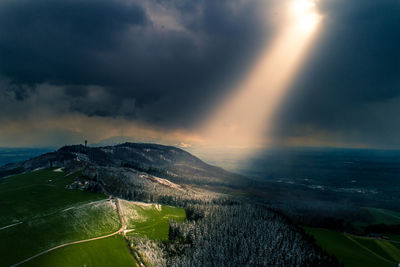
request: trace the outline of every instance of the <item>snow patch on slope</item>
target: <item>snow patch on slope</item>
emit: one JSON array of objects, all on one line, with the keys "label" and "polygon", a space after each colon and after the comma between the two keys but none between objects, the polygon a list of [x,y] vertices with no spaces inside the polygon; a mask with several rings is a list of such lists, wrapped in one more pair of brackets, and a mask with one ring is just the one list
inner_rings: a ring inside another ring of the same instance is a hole
[{"label": "snow patch on slope", "polygon": [[166,179],[161,178],[153,176],[152,178],[154,178],[158,183],[166,186],[169,187],[180,190],[184,191],[182,190],[184,190],[181,186],[170,181]]}]

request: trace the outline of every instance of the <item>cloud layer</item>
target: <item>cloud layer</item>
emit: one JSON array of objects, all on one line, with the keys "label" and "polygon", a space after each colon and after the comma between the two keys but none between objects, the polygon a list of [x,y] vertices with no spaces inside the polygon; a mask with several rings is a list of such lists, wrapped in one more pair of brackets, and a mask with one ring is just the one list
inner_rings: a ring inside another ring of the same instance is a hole
[{"label": "cloud layer", "polygon": [[[0,135],[0,145],[20,145],[25,131],[35,128],[36,138],[27,138],[26,145],[49,141],[57,144],[77,140],[86,135],[99,139],[126,133],[128,125],[144,129],[141,134],[159,136],[165,132],[183,139],[178,142],[185,142],[182,131],[189,131],[207,117],[218,104],[241,79],[258,54],[270,41],[280,17],[279,11],[283,1],[205,0],[195,1],[173,0],[62,0],[58,1],[46,0],[0,0],[0,121],[2,128]],[[275,126],[271,134],[278,141],[298,144],[349,145],[400,148],[400,116],[400,51],[400,3],[396,0],[349,1],[341,0],[320,0],[318,7],[324,18],[321,32],[304,66],[292,86],[291,93],[277,114]],[[107,124],[120,129],[107,134],[95,134],[96,124],[102,125],[101,131],[105,131]],[[42,128],[34,127],[38,120],[47,122]],[[73,127],[74,118],[80,121],[79,126]],[[68,123],[55,123],[58,117]],[[92,128],[82,127],[86,122]],[[12,141],[12,136],[21,136]]]},{"label": "cloud layer", "polygon": [[[64,112],[78,112],[91,116],[114,117],[118,116],[164,126],[188,127],[206,110],[211,102],[220,97],[256,54],[257,48],[268,35],[268,27],[259,10],[261,1],[153,1],[107,0],[69,0],[53,1],[49,0],[27,1],[0,1],[0,74],[4,79],[2,92],[9,91],[17,102],[38,94],[38,87],[53,86],[52,92],[57,112],[60,101]],[[7,115],[14,115],[12,108]]]}]

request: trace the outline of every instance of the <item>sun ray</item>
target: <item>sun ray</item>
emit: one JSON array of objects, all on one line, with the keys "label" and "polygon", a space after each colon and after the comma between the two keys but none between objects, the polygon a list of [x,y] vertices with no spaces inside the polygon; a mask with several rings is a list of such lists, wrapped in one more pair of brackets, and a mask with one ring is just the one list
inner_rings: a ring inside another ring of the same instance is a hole
[{"label": "sun ray", "polygon": [[270,125],[274,113],[286,94],[291,82],[295,76],[316,34],[321,17],[316,11],[315,2],[310,0],[296,0],[291,3],[289,10],[289,22],[282,29],[271,45],[260,54],[259,59],[250,70],[243,81],[216,111],[203,127],[204,144],[215,147],[220,146],[245,147],[249,148],[264,145],[263,134]]}]

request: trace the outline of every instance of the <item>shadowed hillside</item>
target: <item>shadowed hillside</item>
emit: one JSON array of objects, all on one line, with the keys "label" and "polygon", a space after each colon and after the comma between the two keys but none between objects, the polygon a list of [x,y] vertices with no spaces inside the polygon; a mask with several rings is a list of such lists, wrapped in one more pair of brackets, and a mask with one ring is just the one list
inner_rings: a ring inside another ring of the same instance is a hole
[{"label": "shadowed hillside", "polygon": [[16,174],[42,168],[54,167],[72,169],[91,166],[112,167],[123,167],[146,173],[157,177],[164,178],[179,184],[218,185],[241,186],[248,184],[248,180],[241,176],[224,170],[221,168],[209,165],[184,150],[174,147],[155,144],[125,143],[116,146],[96,147],[86,147],[82,145],[65,146],[54,152],[47,153],[43,155],[18,163],[13,163],[0,167],[0,177]]}]

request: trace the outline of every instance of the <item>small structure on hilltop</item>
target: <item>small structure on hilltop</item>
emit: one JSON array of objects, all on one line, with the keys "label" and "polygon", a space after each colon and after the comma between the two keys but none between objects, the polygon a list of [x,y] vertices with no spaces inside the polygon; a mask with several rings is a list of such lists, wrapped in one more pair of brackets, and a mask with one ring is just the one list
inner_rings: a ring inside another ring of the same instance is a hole
[{"label": "small structure on hilltop", "polygon": [[87,142],[89,141],[85,140],[84,143],[85,143],[85,147],[87,147]]}]

